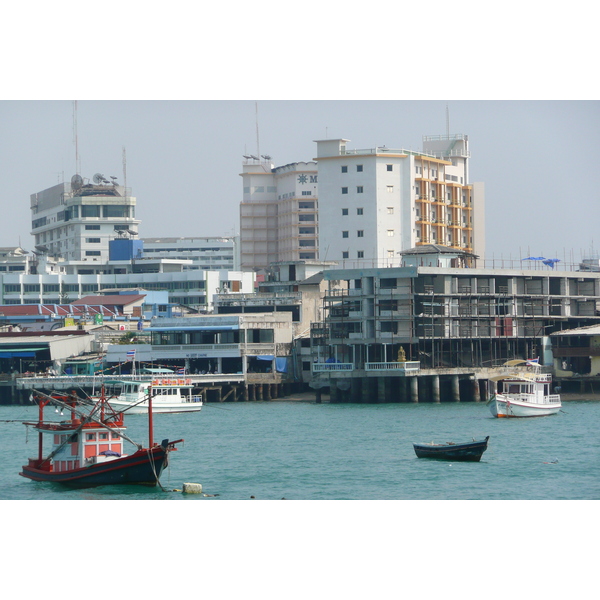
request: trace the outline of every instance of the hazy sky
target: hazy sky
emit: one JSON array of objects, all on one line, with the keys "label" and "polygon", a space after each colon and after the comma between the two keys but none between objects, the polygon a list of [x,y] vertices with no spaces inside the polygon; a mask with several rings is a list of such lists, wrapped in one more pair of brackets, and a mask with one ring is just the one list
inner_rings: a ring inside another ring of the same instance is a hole
[{"label": "hazy sky", "polygon": [[[141,237],[164,236],[221,236],[239,232],[239,206],[242,191],[241,164],[245,153],[269,154],[276,166],[315,158],[316,139],[342,137],[350,139],[349,148],[383,146],[421,150],[422,135],[446,134],[446,106],[450,133],[468,134],[471,153],[470,180],[485,182],[487,257],[523,257],[529,254],[566,258],[600,250],[599,219],[600,192],[595,181],[600,158],[600,103],[596,101],[289,101],[150,101],[141,101],[77,101],[77,136],[82,175],[91,179],[96,172],[115,176],[123,183],[123,151],[125,147],[127,184],[136,198]],[[20,244],[31,250],[29,195],[64,180],[69,181],[75,170],[74,102],[62,101],[0,101],[0,166],[3,176],[1,205],[11,206],[10,217],[0,221],[0,247]]]}]

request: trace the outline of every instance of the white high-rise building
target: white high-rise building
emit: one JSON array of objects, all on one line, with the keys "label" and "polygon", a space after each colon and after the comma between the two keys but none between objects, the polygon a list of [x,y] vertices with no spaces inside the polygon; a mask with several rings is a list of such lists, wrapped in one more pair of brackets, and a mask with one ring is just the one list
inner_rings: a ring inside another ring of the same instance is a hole
[{"label": "white high-rise building", "polygon": [[318,216],[317,171],[315,162],[296,162],[276,168],[268,161],[250,158],[243,163],[243,199],[240,205],[240,227],[241,269],[246,270],[266,269],[273,262],[308,260],[318,259]]},{"label": "white high-rise building", "polygon": [[109,241],[120,235],[137,235],[137,229],[140,221],[135,219],[136,198],[131,196],[130,189],[117,184],[115,180],[110,182],[98,174],[94,176],[94,183],[87,183],[78,175],[73,176],[70,182],[64,182],[42,191],[31,195],[32,227],[31,232],[35,239],[36,250],[65,260],[105,262],[109,260]]},{"label": "white high-rise building", "polygon": [[316,140],[319,188],[319,244],[321,260],[339,261],[342,267],[399,265],[399,252],[423,244],[437,244],[483,255],[485,241],[483,224],[484,206],[483,184],[470,184],[468,176],[468,136],[459,134],[423,138],[423,152],[386,148],[348,149],[346,139]]}]

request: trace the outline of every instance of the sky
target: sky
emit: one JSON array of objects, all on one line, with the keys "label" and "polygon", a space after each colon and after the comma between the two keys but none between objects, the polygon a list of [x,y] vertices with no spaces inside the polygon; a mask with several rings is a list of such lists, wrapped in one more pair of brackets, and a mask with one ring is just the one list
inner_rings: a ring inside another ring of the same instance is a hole
[{"label": "sky", "polygon": [[0,171],[3,176],[0,198],[3,206],[11,205],[10,216],[0,221],[0,246],[20,245],[31,251],[29,195],[71,178],[76,171],[76,143],[83,177],[91,179],[98,172],[128,184],[137,200],[140,237],[223,236],[239,233],[239,205],[242,194],[241,168],[244,154],[269,154],[275,166],[314,159],[317,139],[346,137],[349,148],[391,147],[421,150],[423,136],[460,133],[470,136],[470,182],[485,182],[486,258],[522,258],[531,255],[557,258],[571,262],[600,250],[598,223],[600,192],[595,180],[600,157],[600,102],[593,100],[210,100],[76,100],[35,100],[0,100]]}]

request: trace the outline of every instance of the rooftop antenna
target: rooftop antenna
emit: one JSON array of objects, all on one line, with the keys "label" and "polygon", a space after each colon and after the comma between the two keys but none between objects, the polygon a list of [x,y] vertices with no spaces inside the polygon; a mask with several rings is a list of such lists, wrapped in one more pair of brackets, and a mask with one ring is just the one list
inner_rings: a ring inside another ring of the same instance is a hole
[{"label": "rooftop antenna", "polygon": [[256,130],[257,150],[257,156],[259,156],[260,158],[259,143],[259,135],[258,114],[258,105],[257,101],[255,101],[255,105],[256,125]]},{"label": "rooftop antenna", "polygon": [[449,109],[447,104],[446,106],[446,127],[447,139],[451,138],[450,137],[449,118]]},{"label": "rooftop antenna", "polygon": [[73,103],[73,130],[75,150],[76,174],[80,174],[80,162],[78,148],[78,142],[77,119],[77,102],[76,99]]},{"label": "rooftop antenna", "polygon": [[125,197],[127,197],[127,191],[126,170],[126,150],[124,146],[122,148],[123,176],[123,180],[124,182],[123,184]]}]

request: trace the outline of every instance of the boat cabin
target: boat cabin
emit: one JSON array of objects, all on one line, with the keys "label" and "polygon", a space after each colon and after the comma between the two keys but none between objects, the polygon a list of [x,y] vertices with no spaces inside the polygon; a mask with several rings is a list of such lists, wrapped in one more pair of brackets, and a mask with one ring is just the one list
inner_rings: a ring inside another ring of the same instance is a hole
[{"label": "boat cabin", "polygon": [[123,440],[116,431],[110,431],[101,427],[87,428],[78,433],[54,433],[52,452],[56,452],[52,460],[53,468],[55,472],[65,471],[97,463],[110,461],[123,456]]}]

